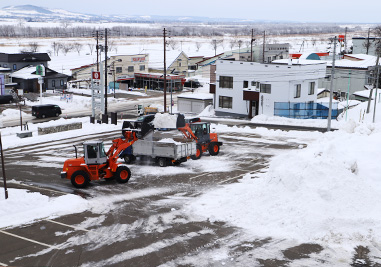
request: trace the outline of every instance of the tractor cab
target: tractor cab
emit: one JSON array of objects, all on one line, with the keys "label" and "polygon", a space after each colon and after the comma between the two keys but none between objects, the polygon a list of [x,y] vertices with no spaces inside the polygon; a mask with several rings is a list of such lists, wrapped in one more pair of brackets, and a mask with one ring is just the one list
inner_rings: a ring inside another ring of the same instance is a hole
[{"label": "tractor cab", "polygon": [[101,141],[87,141],[83,143],[84,154],[85,162],[88,165],[98,165],[107,163],[107,156],[105,151],[103,142]]},{"label": "tractor cab", "polygon": [[192,131],[198,139],[199,141],[197,142],[202,143],[209,143],[210,141],[210,123],[204,122],[194,122],[196,123],[191,123],[190,126]]}]

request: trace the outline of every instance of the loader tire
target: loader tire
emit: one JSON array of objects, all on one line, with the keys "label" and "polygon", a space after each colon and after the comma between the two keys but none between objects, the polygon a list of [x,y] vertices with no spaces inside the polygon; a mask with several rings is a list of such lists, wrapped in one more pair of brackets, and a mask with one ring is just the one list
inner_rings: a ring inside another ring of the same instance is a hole
[{"label": "loader tire", "polygon": [[213,156],[217,155],[219,154],[219,150],[220,148],[218,144],[214,142],[213,142],[209,144],[208,150],[210,155]]},{"label": "loader tire", "polygon": [[193,160],[197,160],[201,158],[202,154],[202,149],[200,145],[197,145],[196,150],[196,155],[191,156],[191,157]]},{"label": "loader tire", "polygon": [[89,176],[85,171],[77,171],[73,173],[71,177],[71,182],[74,187],[79,188],[86,188],[90,181]]},{"label": "loader tire", "polygon": [[131,172],[129,168],[126,166],[119,166],[116,171],[114,176],[117,182],[120,183],[127,183],[129,180],[131,176]]}]

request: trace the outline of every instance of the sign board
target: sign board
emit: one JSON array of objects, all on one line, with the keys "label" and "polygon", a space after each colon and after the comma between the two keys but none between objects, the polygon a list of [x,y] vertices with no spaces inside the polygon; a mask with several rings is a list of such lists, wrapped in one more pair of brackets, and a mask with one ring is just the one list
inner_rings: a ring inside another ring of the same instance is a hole
[{"label": "sign board", "polygon": [[132,62],[145,62],[145,57],[133,57],[132,60]]},{"label": "sign board", "polygon": [[40,78],[39,76],[38,81],[39,84],[43,84],[44,82],[43,78],[41,76]]},{"label": "sign board", "polygon": [[36,68],[36,75],[45,76],[45,67],[42,65],[37,65]]},{"label": "sign board", "polygon": [[93,71],[92,74],[92,79],[95,80],[100,80],[101,77],[100,72],[96,71]]}]

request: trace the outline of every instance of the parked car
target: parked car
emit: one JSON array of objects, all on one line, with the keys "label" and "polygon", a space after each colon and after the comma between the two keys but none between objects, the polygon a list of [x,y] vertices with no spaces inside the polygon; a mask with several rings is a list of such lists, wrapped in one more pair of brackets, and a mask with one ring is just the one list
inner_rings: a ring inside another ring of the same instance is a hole
[{"label": "parked car", "polygon": [[184,87],[195,88],[197,88],[201,86],[200,82],[198,81],[193,80],[189,80],[184,83]]},{"label": "parked car", "polygon": [[45,104],[47,105],[40,105],[32,106],[32,115],[36,117],[36,118],[55,117],[53,116],[57,117],[61,114],[62,114],[61,108],[57,105],[49,104]]},{"label": "parked car", "polygon": [[12,95],[0,95],[0,104],[6,104],[10,103],[14,101],[14,99]]}]

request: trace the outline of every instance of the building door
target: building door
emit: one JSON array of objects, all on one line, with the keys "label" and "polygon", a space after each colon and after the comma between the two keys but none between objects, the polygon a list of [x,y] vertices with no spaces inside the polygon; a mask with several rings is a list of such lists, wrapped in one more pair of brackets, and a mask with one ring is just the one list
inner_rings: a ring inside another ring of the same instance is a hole
[{"label": "building door", "polygon": [[253,117],[257,115],[258,115],[257,112],[257,107],[258,109],[257,102],[258,101],[250,101],[252,102],[251,106],[252,112],[251,110],[252,116]]}]

